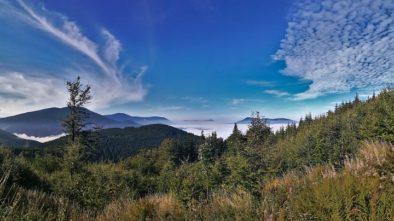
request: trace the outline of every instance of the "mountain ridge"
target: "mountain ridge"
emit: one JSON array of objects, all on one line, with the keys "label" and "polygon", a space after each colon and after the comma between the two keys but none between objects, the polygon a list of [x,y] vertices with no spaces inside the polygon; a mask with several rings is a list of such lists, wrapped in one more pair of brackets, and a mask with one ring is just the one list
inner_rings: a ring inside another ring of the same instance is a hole
[{"label": "mountain ridge", "polygon": [[[297,122],[295,121],[290,119],[284,118],[262,118],[267,121],[265,122],[268,124],[293,124]],[[250,124],[252,119],[252,117],[247,117],[241,120],[236,122],[238,124]]]},{"label": "mountain ridge", "polygon": [[41,143],[36,141],[24,139],[20,138],[13,134],[5,131],[4,130],[0,130],[0,146],[12,147],[13,148],[25,148],[38,147]]},{"label": "mountain ridge", "polygon": [[[4,118],[0,118],[0,129],[4,130],[10,133],[16,133],[21,134],[23,133],[29,136],[43,137],[48,136],[58,135],[64,132],[62,125],[63,120],[65,119],[69,112],[69,109],[66,107],[61,108],[55,107],[28,112]],[[96,126],[101,126],[104,128],[110,128],[117,127],[122,128],[131,126],[136,127],[140,126],[139,124],[130,121],[126,122],[121,122],[112,120],[101,115],[88,109],[84,108],[85,112],[86,110],[89,116],[86,121],[87,123],[86,129],[90,129]]]},{"label": "mountain ridge", "polygon": [[123,113],[114,113],[116,114],[102,115],[110,119],[115,120],[121,122],[132,121],[137,123],[141,125],[158,124],[169,124],[172,122],[171,121],[164,117],[158,116],[149,116],[145,117],[139,116],[133,116]]}]

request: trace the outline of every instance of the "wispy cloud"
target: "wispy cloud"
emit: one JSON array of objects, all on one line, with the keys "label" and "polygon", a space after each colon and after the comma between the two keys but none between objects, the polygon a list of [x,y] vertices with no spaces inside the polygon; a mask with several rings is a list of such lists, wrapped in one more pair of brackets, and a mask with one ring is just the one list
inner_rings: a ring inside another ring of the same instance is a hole
[{"label": "wispy cloud", "polygon": [[284,91],[276,90],[264,90],[264,93],[276,96],[277,97],[291,96],[290,95],[290,93]]},{"label": "wispy cloud", "polygon": [[164,111],[176,111],[185,109],[185,107],[183,106],[161,106],[157,107],[157,110]]},{"label": "wispy cloud", "polygon": [[251,80],[247,80],[246,83],[250,85],[258,86],[263,87],[271,87],[276,85],[276,83],[272,81],[263,81]]},{"label": "wispy cloud", "polygon": [[230,102],[231,105],[236,105],[243,104],[245,101],[245,99],[241,98],[235,98],[237,99],[232,99]]},{"label": "wispy cloud", "polygon": [[196,103],[203,104],[208,103],[208,100],[202,97],[196,97],[188,96],[184,96],[186,97],[182,97],[181,99],[187,101],[191,103]]},{"label": "wispy cloud", "polygon": [[104,48],[104,56],[109,63],[114,64],[118,61],[119,57],[120,57],[121,45],[120,41],[115,38],[108,30],[104,29],[102,31],[103,36],[105,37],[106,41]]},{"label": "wispy cloud", "polygon": [[[114,74],[112,69],[111,71],[97,53],[97,48],[96,44],[83,35],[78,27],[75,22],[70,21],[64,16],[60,14],[51,13],[44,8],[41,8],[42,16],[22,0],[16,0],[19,4],[26,13],[27,18],[30,18],[31,23],[35,25],[38,28],[52,35],[61,41],[86,55],[100,67],[102,68],[104,72],[110,75]],[[60,27],[58,27],[49,20],[51,19],[60,21]],[[48,17],[44,17],[46,13]]]},{"label": "wispy cloud", "polygon": [[[37,6],[21,0],[12,1],[4,0],[0,0],[1,18],[15,20],[48,34],[58,41],[88,58],[93,63],[88,68],[87,64],[79,65],[80,61],[74,60],[74,68],[64,67],[64,72],[57,75],[41,73],[42,78],[52,79],[57,82],[63,82],[62,88],[64,88],[64,82],[66,78],[70,80],[78,75],[84,76],[83,80],[92,85],[95,95],[95,106],[103,107],[115,103],[120,103],[143,100],[147,92],[147,87],[142,83],[142,78],[148,67],[144,66],[132,73],[127,73],[123,70],[129,70],[129,68],[124,68],[119,64],[120,54],[122,47],[121,43],[114,35],[104,28],[98,31],[104,41],[103,43],[95,42],[83,33],[77,23],[68,19],[65,15],[47,10],[44,6]],[[18,71],[18,75],[26,79],[32,78],[34,84],[39,84],[44,80],[37,77],[31,78],[28,68],[26,71]],[[26,100],[33,100],[37,95],[36,90],[26,94]],[[7,75],[14,70],[1,70],[1,75]],[[17,90],[12,93],[19,93]],[[30,85],[30,81],[25,83]],[[30,86],[26,85],[27,89]]]},{"label": "wispy cloud", "polygon": [[295,95],[294,99],[304,99],[315,98],[326,94],[346,92],[356,88],[380,87],[394,82],[394,14],[394,2],[383,0],[362,0],[358,1],[348,0],[337,1],[333,0],[316,1],[302,0],[297,4],[288,24],[286,37],[282,40],[280,50],[272,57],[276,60],[284,60],[287,66],[282,72],[287,75],[298,77],[304,80],[312,81],[308,90]]}]

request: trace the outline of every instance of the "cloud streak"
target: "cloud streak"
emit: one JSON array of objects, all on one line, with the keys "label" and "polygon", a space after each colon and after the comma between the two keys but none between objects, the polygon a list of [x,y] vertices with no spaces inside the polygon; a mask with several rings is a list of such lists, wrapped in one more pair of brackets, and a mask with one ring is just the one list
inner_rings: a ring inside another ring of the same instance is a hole
[{"label": "cloud streak", "polygon": [[[77,57],[67,57],[73,60],[73,67],[68,66],[63,68],[64,71],[58,75],[54,75],[49,73],[42,73],[34,78],[28,73],[35,67],[30,67],[24,71],[4,70],[0,70],[2,75],[14,78],[18,76],[25,79],[30,79],[30,81],[20,81],[26,83],[25,87],[30,88],[27,84],[40,85],[44,80],[39,78],[38,76],[56,81],[57,83],[62,82],[61,88],[64,88],[64,84],[66,79],[70,80],[79,75],[92,86],[95,95],[94,105],[91,107],[104,107],[114,103],[122,103],[143,100],[147,93],[147,89],[142,80],[142,78],[149,67],[144,66],[132,73],[127,73],[123,70],[128,70],[131,68],[125,68],[119,65],[120,55],[122,48],[121,42],[111,33],[107,29],[103,28],[97,33],[104,39],[102,43],[93,41],[82,32],[80,27],[75,22],[68,19],[65,15],[47,10],[45,7],[38,7],[21,0],[14,1],[0,0],[1,16],[4,19],[12,19],[18,21],[22,24],[26,24],[51,36],[57,41],[83,55],[93,63],[82,63]],[[36,91],[32,90],[31,93],[22,94],[25,97],[14,97],[14,101],[18,103],[28,102],[29,100],[34,101],[34,97],[38,97]],[[5,93],[4,89],[0,89],[0,93],[17,94],[21,93],[10,87]],[[9,87],[13,83],[0,78],[2,85],[7,84]],[[13,97],[3,98],[4,99],[10,99]]]},{"label": "cloud streak", "polygon": [[[101,68],[102,68],[105,73],[109,74],[113,74],[113,71],[108,68],[107,66],[97,53],[97,46],[90,40],[82,34],[79,28],[75,23],[70,21],[64,16],[57,15],[53,14],[52,16],[59,20],[63,27],[58,28],[54,24],[50,22],[48,18],[38,14],[33,8],[28,6],[24,1],[18,0],[19,5],[25,10],[27,16],[31,17],[31,22],[38,28],[52,35],[61,41],[65,43],[89,57],[93,61]],[[42,8],[42,12],[51,15],[48,11]]]},{"label": "cloud streak", "polygon": [[245,82],[249,85],[264,87],[271,87],[276,85],[276,83],[271,81],[262,81],[252,80],[248,80]]},{"label": "cloud streak", "polygon": [[265,90],[264,93],[276,96],[276,97],[280,97],[289,96],[291,95],[287,92],[278,90]]},{"label": "cloud streak", "polygon": [[308,90],[295,95],[294,99],[298,100],[315,98],[327,94],[347,92],[353,89],[368,88],[377,88],[394,83],[394,18],[393,14],[394,8],[394,2],[383,0],[362,0],[358,1],[348,0],[337,1],[333,0],[314,1],[308,0],[302,0],[297,3],[289,21],[285,37],[282,41],[280,48],[273,57],[276,60],[283,60],[287,66],[281,73],[312,82]]},{"label": "cloud streak", "polygon": [[234,98],[236,99],[232,99],[230,102],[231,105],[239,105],[244,103],[245,101],[245,99],[241,98]]},{"label": "cloud streak", "polygon": [[103,36],[105,37],[106,41],[104,49],[104,56],[108,62],[112,63],[110,64],[115,64],[118,60],[120,56],[121,46],[121,45],[120,41],[115,38],[108,30],[104,29],[102,31]]}]

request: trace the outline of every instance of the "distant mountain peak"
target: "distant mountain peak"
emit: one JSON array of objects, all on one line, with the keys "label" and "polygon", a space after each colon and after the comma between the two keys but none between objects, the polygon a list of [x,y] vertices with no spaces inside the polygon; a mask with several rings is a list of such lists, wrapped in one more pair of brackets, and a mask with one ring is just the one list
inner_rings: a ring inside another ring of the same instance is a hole
[{"label": "distant mountain peak", "polygon": [[[62,125],[63,121],[67,116],[70,110],[66,107],[61,108],[55,107],[34,111],[24,113],[13,116],[2,118],[0,118],[0,128],[10,133],[25,134],[29,136],[44,137],[62,134],[64,132]],[[136,127],[141,125],[132,121],[121,122],[110,119],[104,116],[85,108],[82,109],[87,112],[89,116],[86,121],[89,125],[85,129],[90,129],[96,126],[100,126],[104,128],[113,128]]]},{"label": "distant mountain peak", "polygon": [[[295,121],[290,119],[284,118],[262,118],[265,119],[267,124],[292,124],[297,122]],[[235,122],[238,124],[250,124],[252,120],[252,117],[247,117],[242,120]]]},{"label": "distant mountain peak", "polygon": [[137,123],[141,125],[158,124],[167,124],[167,125],[171,123],[167,118],[158,116],[141,117],[139,116],[131,116],[127,114],[123,113],[114,113],[116,114],[105,115],[105,117],[106,117],[113,120],[121,122],[132,121]]}]

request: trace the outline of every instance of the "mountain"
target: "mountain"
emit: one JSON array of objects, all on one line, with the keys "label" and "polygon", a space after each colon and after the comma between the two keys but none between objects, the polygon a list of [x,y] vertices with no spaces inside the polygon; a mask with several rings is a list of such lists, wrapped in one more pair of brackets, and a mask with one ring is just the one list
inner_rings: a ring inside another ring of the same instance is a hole
[{"label": "mountain", "polygon": [[210,122],[214,122],[214,120],[212,119],[192,119],[190,120],[183,120],[183,122],[194,123],[201,123]]},{"label": "mountain", "polygon": [[[131,127],[123,128],[117,128],[103,129],[97,132],[92,132],[91,137],[98,137],[96,148],[101,160],[111,160],[116,161],[130,156],[137,153],[140,150],[146,148],[154,148],[159,146],[164,139],[169,138],[178,140],[181,139],[187,139],[195,141],[199,141],[200,137],[179,129],[167,125],[157,124],[152,125],[147,125],[136,128]],[[67,137],[63,137],[56,140],[44,143],[44,147],[51,148],[64,147]]]},{"label": "mountain", "polygon": [[40,142],[22,139],[14,135],[3,130],[0,130],[0,146],[10,147],[15,148],[24,148],[33,147],[37,147],[42,144]]},{"label": "mountain", "polygon": [[[21,134],[23,133],[29,136],[43,137],[47,136],[56,135],[63,133],[62,123],[64,119],[65,119],[69,112],[69,108],[63,107],[65,108],[51,108],[30,112],[25,113],[13,116],[4,118],[0,118],[0,129],[4,130],[11,133],[17,133]],[[89,116],[87,120],[88,125],[85,129],[90,129],[95,126],[100,126],[104,128],[121,128],[133,126],[133,127],[140,126],[140,125],[132,121],[122,122],[116,121],[108,118],[92,111],[85,109]]]},{"label": "mountain", "polygon": [[122,113],[114,113],[116,114],[107,115],[103,115],[106,117],[113,120],[121,122],[125,122],[132,121],[136,123],[141,125],[158,124],[167,124],[167,125],[171,123],[167,118],[157,116],[145,117],[132,116]]},{"label": "mountain", "polygon": [[[292,124],[296,123],[295,121],[290,119],[284,118],[262,118],[265,119],[267,124]],[[235,123],[240,124],[250,124],[252,119],[251,117],[247,117]]]}]

